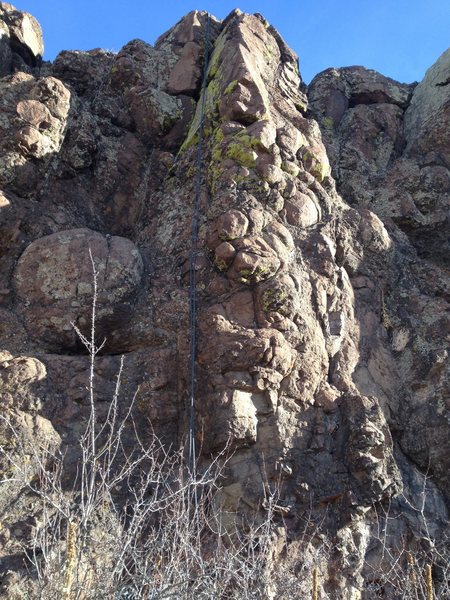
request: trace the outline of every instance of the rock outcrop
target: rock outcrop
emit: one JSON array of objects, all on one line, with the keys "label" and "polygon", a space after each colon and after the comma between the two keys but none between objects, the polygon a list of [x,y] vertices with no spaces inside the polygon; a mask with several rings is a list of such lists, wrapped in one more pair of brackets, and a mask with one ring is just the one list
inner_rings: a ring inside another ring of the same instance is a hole
[{"label": "rock outcrop", "polygon": [[2,2],[0,6],[0,76],[4,76],[14,70],[29,72],[31,68],[38,66],[42,60],[44,50],[41,26],[31,14],[24,12],[18,10],[10,4]]},{"label": "rock outcrop", "polygon": [[[98,274],[98,335],[108,340],[97,362],[99,412],[107,410],[121,354],[126,354],[125,396],[138,391],[134,411],[143,434],[151,428],[166,442],[181,446],[186,438],[190,348],[189,291],[197,152],[202,140],[202,178],[195,271],[197,302],[197,431],[200,466],[225,448],[232,452],[222,490],[225,505],[234,512],[261,510],[266,491],[279,485],[279,507],[287,540],[294,543],[306,516],[318,524],[317,533],[335,548],[323,575],[323,598],[372,598],[373,566],[379,559],[374,535],[380,508],[389,505],[396,523],[392,544],[405,536],[419,537],[424,518],[439,537],[449,501],[449,222],[449,53],[444,53],[419,85],[404,85],[361,67],[326,70],[305,87],[298,71],[296,56],[263,17],[234,11],[222,22],[195,10],[152,45],[133,39],[117,54],[102,51],[62,52],[52,64],[39,62],[43,43],[34,18],[0,2],[1,46],[0,113],[0,402],[24,435],[47,436],[49,444],[63,444],[69,457],[89,412],[84,389],[90,361],[71,324],[86,332],[90,328],[91,256]],[[20,500],[14,508],[0,491],[3,529],[14,533],[26,507]],[[0,552],[3,570],[14,569],[19,539],[10,534]],[[210,58],[202,87],[206,43],[210,44]],[[419,517],[410,507],[424,505]]]},{"label": "rock outcrop", "polygon": [[311,110],[320,122],[338,186],[347,200],[355,207],[369,209],[379,216],[390,229],[391,237],[398,242],[394,246],[395,260],[388,273],[383,294],[384,312],[392,359],[382,358],[373,347],[367,365],[372,373],[359,371],[359,383],[373,390],[373,384],[397,391],[395,405],[388,400],[389,408],[398,423],[398,443],[408,457],[423,469],[438,467],[434,474],[448,500],[448,434],[446,422],[449,408],[448,317],[449,203],[450,180],[449,175],[447,114],[450,98],[445,77],[448,73],[449,55],[448,50],[427,73],[421,84],[408,86],[398,84],[360,67],[326,71],[315,78],[310,87]]}]

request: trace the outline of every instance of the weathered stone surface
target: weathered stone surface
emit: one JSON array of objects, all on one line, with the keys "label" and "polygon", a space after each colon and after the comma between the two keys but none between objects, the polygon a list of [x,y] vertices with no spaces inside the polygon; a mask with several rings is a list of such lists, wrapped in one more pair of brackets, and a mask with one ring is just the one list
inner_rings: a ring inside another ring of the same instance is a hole
[{"label": "weathered stone surface", "polygon": [[17,299],[29,331],[32,336],[57,348],[74,349],[79,343],[73,324],[88,335],[90,321],[89,310],[94,290],[92,258],[98,278],[98,297],[97,324],[98,334],[114,337],[114,330],[125,326],[132,309],[132,301],[139,288],[143,267],[139,251],[133,243],[127,239],[114,236],[105,237],[99,233],[85,229],[75,229],[53,234],[39,239],[27,248],[18,261],[14,276]]},{"label": "weathered stone surface", "polygon": [[[130,115],[141,137],[147,141],[156,136],[162,137],[170,132],[178,122],[186,125],[192,119],[193,107],[192,102],[175,97],[161,89],[161,80],[167,79],[176,60],[176,56],[168,50],[164,52],[157,50],[140,40],[134,40],[125,46],[118,54],[111,69],[113,87],[121,91],[125,102],[129,109]],[[183,141],[185,134],[185,128],[177,132],[179,142]]]},{"label": "weathered stone surface", "polygon": [[[370,76],[360,77],[366,72],[360,68],[335,69],[319,74],[310,85],[309,96],[313,111],[320,124],[340,192],[353,204],[368,206],[383,218],[392,218],[407,234],[421,256],[435,260],[440,264],[448,264],[448,194],[450,189],[447,152],[448,146],[447,134],[448,88],[445,84],[448,61],[447,51],[428,72],[422,83],[408,86],[395,83],[373,72],[367,72]],[[375,79],[382,83],[383,93],[379,91],[373,96]],[[345,103],[335,99],[344,93]],[[355,77],[360,80],[358,86],[354,88]],[[357,96],[352,96],[353,88],[358,90]]]},{"label": "weathered stone surface", "polygon": [[[448,254],[448,203],[449,193],[446,52],[417,87],[398,83],[361,67],[328,70],[314,78],[306,97],[294,54],[261,15],[247,15],[235,10],[222,22],[210,19],[211,54],[204,98],[201,91],[207,13],[193,10],[152,46],[141,40],[129,41],[117,55],[99,50],[64,52],[36,78],[31,71],[13,73],[13,46],[0,40],[0,54],[9,66],[0,83],[0,405],[13,415],[21,437],[46,436],[56,446],[64,439],[68,468],[76,468],[77,444],[89,415],[89,360],[70,323],[89,334],[92,294],[91,248],[98,273],[97,340],[108,339],[95,365],[97,414],[105,419],[122,351],[126,353],[123,398],[135,397],[134,420],[143,438],[152,431],[174,448],[185,442],[190,382],[190,269],[194,258],[197,301],[196,426],[200,469],[225,448],[232,450],[221,500],[231,527],[238,511],[259,519],[267,492],[278,488],[286,551],[295,553],[305,520],[315,525],[315,543],[333,548],[320,568],[324,599],[372,598],[373,566],[393,552],[399,540],[418,540],[426,525],[437,539],[447,516],[449,477]],[[205,104],[200,212],[193,220],[196,165],[203,99]],[[396,528],[382,557],[376,537],[385,506],[391,506]],[[27,510],[25,499],[6,518],[8,533]],[[13,562],[15,537],[11,534],[0,555]],[[429,494],[424,513],[411,507],[421,507],[424,480]]]},{"label": "weathered stone surface", "polygon": [[199,62],[201,50],[199,45],[192,42],[186,42],[179,60],[175,65],[170,74],[167,86],[167,92],[174,94],[193,94],[198,90],[201,74],[200,66]]},{"label": "weathered stone surface", "polygon": [[[406,109],[411,98],[411,92],[413,86],[399,83],[375,71],[363,67],[355,66],[356,67],[333,68],[325,70],[313,80],[308,95],[309,99],[320,104],[323,113],[334,113],[335,125],[338,125],[345,109],[361,104],[394,104]],[[339,97],[343,97],[347,100],[338,101]],[[338,108],[342,105],[342,110]]]},{"label": "weathered stone surface", "polygon": [[39,400],[36,403],[30,402],[30,387],[39,382],[45,379],[47,374],[45,366],[42,362],[35,358],[22,356],[14,358],[10,353],[5,352],[0,354],[0,404],[3,411],[20,408],[30,410],[43,408]]},{"label": "weathered stone surface", "polygon": [[430,159],[435,162],[435,157],[439,156],[445,166],[450,169],[450,141],[448,129],[445,125],[449,121],[450,111],[450,82],[449,78],[450,60],[450,50],[447,50],[427,72],[422,82],[416,87],[405,115],[404,125],[407,142],[407,154],[420,157],[425,154],[425,160]]},{"label": "weathered stone surface", "polygon": [[[311,84],[310,99],[314,112],[320,122],[339,190],[357,207],[367,207],[376,212],[388,228],[389,233],[383,232],[371,216],[372,225],[378,229],[377,241],[369,234],[361,230],[366,245],[369,238],[374,239],[379,252],[382,247],[389,248],[394,261],[385,267],[386,283],[381,296],[381,320],[389,335],[390,348],[372,340],[365,343],[370,350],[366,366],[359,365],[354,377],[360,390],[368,394],[376,394],[401,430],[400,445],[407,455],[424,468],[426,461],[436,461],[435,478],[442,481],[442,469],[447,470],[448,449],[442,437],[447,428],[444,410],[448,372],[444,365],[447,348],[446,333],[435,325],[448,310],[448,294],[440,290],[447,285],[449,213],[448,208],[450,184],[445,141],[449,129],[444,125],[447,97],[445,78],[448,55],[447,51],[428,72],[423,82],[411,89],[406,101],[400,102],[397,93],[370,99],[373,90],[370,82],[359,87],[359,101],[354,105],[336,100],[339,94],[345,92],[347,101],[351,97],[342,83],[348,81],[349,69],[328,71],[318,75]],[[372,293],[367,280],[360,280],[356,292],[366,303]],[[365,320],[365,327],[371,330],[370,320]],[[426,314],[418,315],[426,304]]]},{"label": "weathered stone surface", "polygon": [[316,224],[320,219],[320,209],[316,202],[309,196],[301,192],[298,192],[292,196],[285,202],[284,207],[286,214],[286,220],[290,225],[306,227]]},{"label": "weathered stone surface", "polygon": [[0,141],[0,185],[4,187],[11,184],[13,189],[20,194],[26,195],[32,193],[38,184],[39,178],[43,177],[52,155],[60,149],[64,135],[69,110],[70,92],[60,81],[52,77],[46,77],[36,81],[32,75],[20,72],[0,80],[0,125],[4,133]]},{"label": "weathered stone surface", "polygon": [[26,70],[30,67],[35,67],[42,59],[44,48],[41,27],[35,18],[29,13],[20,11],[16,9],[10,4],[0,1],[0,77],[17,70]]},{"label": "weathered stone surface", "polygon": [[[173,54],[177,60],[173,65],[168,76],[166,87],[167,92],[175,95],[184,94],[191,96],[197,96],[200,90],[204,52],[204,34],[207,24],[207,13],[203,11],[191,11],[177,23],[174,27],[159,38],[155,45],[155,49],[167,51]],[[212,42],[217,36],[219,22],[212,15],[209,26],[209,38]]]},{"label": "weathered stone surface", "polygon": [[63,51],[58,54],[52,66],[52,72],[55,76],[71,86],[80,96],[85,94],[90,89],[94,89],[97,93],[100,86],[105,85],[105,80],[114,60],[114,56],[112,53],[98,49],[85,52],[81,51]]}]

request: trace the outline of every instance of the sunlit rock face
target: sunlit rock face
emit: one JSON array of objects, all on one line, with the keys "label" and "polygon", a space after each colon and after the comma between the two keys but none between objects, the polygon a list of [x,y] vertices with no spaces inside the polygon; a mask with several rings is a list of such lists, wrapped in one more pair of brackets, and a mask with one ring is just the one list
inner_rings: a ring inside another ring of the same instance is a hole
[{"label": "sunlit rock face", "polygon": [[[190,380],[189,273],[198,143],[203,137],[196,287],[197,301],[196,428],[201,467],[224,449],[230,454],[222,495],[235,513],[260,513],[267,490],[279,487],[280,523],[289,542],[297,539],[307,518],[334,549],[321,575],[326,598],[368,598],[372,564],[378,559],[374,534],[380,507],[390,505],[397,522],[387,543],[395,544],[404,536],[419,536],[420,525],[407,506],[420,506],[424,472],[430,477],[425,513],[437,536],[446,513],[449,485],[449,342],[448,201],[450,186],[448,151],[448,52],[441,57],[418,86],[401,84],[359,66],[319,73],[308,88],[301,81],[296,56],[263,17],[234,11],[222,22],[198,10],[187,15],[152,46],[136,39],[116,53],[64,51],[51,63],[38,64],[42,46],[39,27],[31,17],[0,2],[0,54],[3,58],[0,85],[0,371],[2,408],[17,414],[28,435],[47,436],[51,444],[65,443],[69,457],[89,412],[84,396],[90,361],[71,324],[86,334],[91,326],[92,262],[98,277],[97,334],[106,343],[96,365],[99,411],[110,401],[120,354],[125,354],[124,396],[137,393],[134,410],[141,431],[155,431],[167,444],[183,445],[187,430],[186,407]],[[14,566],[14,534],[0,552],[7,570]],[[20,505],[10,507],[5,526],[11,530],[22,518]],[[202,87],[206,42],[210,48],[205,83]]]},{"label": "sunlit rock face", "polygon": [[37,21],[30,13],[20,11],[8,3],[0,2],[0,76],[4,76],[13,70],[29,71],[41,63],[44,50],[41,26]]}]

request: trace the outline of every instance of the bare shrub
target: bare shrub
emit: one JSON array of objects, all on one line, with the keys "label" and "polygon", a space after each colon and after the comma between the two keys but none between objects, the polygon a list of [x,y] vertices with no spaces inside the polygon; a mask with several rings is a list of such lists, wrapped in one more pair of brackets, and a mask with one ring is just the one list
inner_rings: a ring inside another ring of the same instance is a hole
[{"label": "bare shrub", "polygon": [[[144,445],[133,422],[133,398],[123,414],[120,389],[124,363],[122,357],[113,395],[104,420],[99,420],[96,408],[95,361],[105,342],[97,344],[95,326],[97,294],[97,273],[94,260],[91,254],[94,289],[89,337],[74,326],[82,343],[88,351],[90,365],[87,392],[90,410],[85,430],[79,441],[79,458],[75,475],[68,473],[64,452],[35,439],[25,445],[14,421],[7,416],[0,417],[15,442],[14,453],[2,448],[3,457],[10,463],[13,474],[6,482],[13,480],[34,499],[37,522],[23,548],[28,562],[28,574],[8,592],[10,598],[61,600],[115,599],[119,600],[211,598],[223,599],[294,598],[309,588],[314,558],[308,563],[306,556],[313,557],[316,552],[305,535],[299,554],[286,559],[282,571],[279,566],[286,550],[277,504],[280,490],[267,488],[263,512],[229,519],[224,523],[220,494],[222,474],[227,461],[226,451],[218,456],[201,472],[192,473],[186,467],[183,452],[168,448],[154,435]],[[134,441],[131,451],[125,443],[131,432]]]},{"label": "bare shrub", "polygon": [[419,506],[414,505],[403,493],[400,498],[415,517],[420,527],[420,535],[407,530],[399,537],[395,522],[399,515],[395,514],[390,504],[386,507],[378,507],[376,514],[376,530],[374,536],[379,548],[378,557],[374,564],[369,565],[370,580],[366,586],[366,598],[372,600],[382,599],[397,600],[448,600],[450,596],[450,541],[448,523],[442,523],[441,536],[431,531],[426,509],[428,473],[424,475]]},{"label": "bare shrub", "polygon": [[[203,469],[194,474],[186,466],[184,452],[166,446],[154,435],[149,435],[144,443],[133,420],[134,397],[128,404],[121,400],[121,380],[125,362],[121,359],[113,394],[104,418],[100,419],[96,409],[95,361],[104,344],[96,342],[95,321],[97,294],[97,274],[92,256],[94,291],[90,333],[88,337],[76,328],[78,335],[88,352],[90,365],[88,387],[89,417],[79,443],[79,458],[75,472],[54,440],[24,439],[13,413],[0,416],[0,429],[8,430],[10,443],[0,446],[8,474],[0,483],[7,486],[13,483],[33,499],[35,523],[23,545],[29,570],[7,590],[9,600],[157,600],[168,599],[263,600],[326,599],[323,580],[335,552],[322,531],[323,522],[314,520],[312,511],[306,513],[295,540],[288,540],[280,501],[281,481],[270,486],[267,479],[261,506],[243,514],[224,514],[221,487],[227,462],[227,451],[220,454]],[[375,537],[381,550],[379,561],[365,566],[370,575],[363,593],[364,600],[447,600],[450,596],[448,538],[436,541],[428,527],[425,511],[426,483],[425,477],[422,506],[409,508],[417,513],[423,528],[421,540],[398,539],[390,535],[393,516],[389,508],[379,509]]]}]

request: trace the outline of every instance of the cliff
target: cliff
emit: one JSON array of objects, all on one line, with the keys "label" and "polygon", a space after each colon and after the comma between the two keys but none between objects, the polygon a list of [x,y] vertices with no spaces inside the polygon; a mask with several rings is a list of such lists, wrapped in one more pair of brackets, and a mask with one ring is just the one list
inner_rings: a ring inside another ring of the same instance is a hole
[{"label": "cliff", "polygon": [[[167,445],[184,446],[188,433],[191,382],[192,298],[195,294],[195,423],[199,470],[225,449],[229,456],[219,495],[227,515],[262,511],[267,489],[278,489],[278,535],[289,550],[303,536],[305,519],[315,524],[315,537],[332,548],[320,570],[321,598],[381,598],[379,570],[389,569],[400,546],[415,555],[423,551],[435,568],[436,593],[446,593],[442,566],[432,552],[446,534],[450,485],[449,410],[449,335],[450,50],[442,55],[419,84],[401,84],[362,67],[333,68],[318,74],[308,87],[301,81],[296,56],[263,17],[234,11],[222,22],[198,10],[187,15],[153,45],[133,39],[116,54],[100,50],[60,52],[53,64],[42,62],[42,34],[34,18],[0,2],[0,400],[2,413],[15,423],[16,438],[64,447],[69,472],[77,459],[77,443],[91,410],[86,394],[90,359],[71,323],[88,333],[93,289],[90,249],[98,272],[96,334],[106,342],[95,363],[97,414],[106,416],[121,355],[126,355],[122,389],[128,399],[137,392],[132,414],[144,440],[151,430]],[[6,597],[13,574],[23,571],[23,548],[30,531],[39,527],[39,514],[31,514],[24,486],[10,482],[0,490],[2,548],[0,554]],[[3,448],[14,452],[9,428],[0,424]],[[381,521],[390,525],[383,544],[379,541]]]}]

